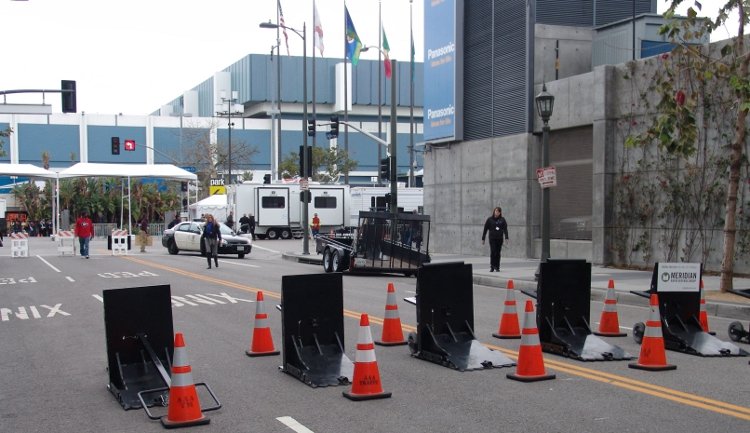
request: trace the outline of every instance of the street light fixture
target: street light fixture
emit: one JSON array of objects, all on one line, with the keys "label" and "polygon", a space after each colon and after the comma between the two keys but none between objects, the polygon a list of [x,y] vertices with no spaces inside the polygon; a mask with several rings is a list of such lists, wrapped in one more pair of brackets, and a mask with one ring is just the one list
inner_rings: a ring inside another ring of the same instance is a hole
[{"label": "street light fixture", "polygon": [[[299,177],[304,177],[305,174],[311,170],[308,169],[312,161],[308,160],[308,142],[306,128],[308,118],[307,105],[308,98],[307,95],[307,67],[306,44],[306,23],[303,21],[303,27],[301,32],[291,27],[280,24],[275,24],[269,21],[258,24],[260,28],[271,29],[276,29],[280,28],[290,30],[300,37],[303,42],[303,118],[302,123],[303,151],[301,156],[300,154],[302,172]],[[302,208],[303,246],[303,255],[309,255],[309,221],[307,197],[309,196],[309,189],[303,194],[305,197]]]},{"label": "street light fixture", "polygon": [[[228,179],[227,184],[232,184],[232,150],[231,131],[233,124],[231,120],[233,114],[242,114],[244,109],[243,104],[234,104],[237,100],[237,91],[230,91],[229,98],[222,90],[222,94],[220,98],[222,102],[227,104],[227,111],[217,112],[217,115],[221,116],[226,115],[228,119]],[[242,109],[239,109],[241,105]]]},{"label": "street light fixture", "polygon": [[[542,135],[542,163],[543,169],[549,165],[549,136],[550,128],[548,123],[553,111],[554,101],[554,96],[547,92],[546,83],[544,83],[542,91],[535,98],[537,111],[543,122]],[[542,240],[541,261],[544,262],[550,257],[550,217],[549,187],[542,189]]]}]

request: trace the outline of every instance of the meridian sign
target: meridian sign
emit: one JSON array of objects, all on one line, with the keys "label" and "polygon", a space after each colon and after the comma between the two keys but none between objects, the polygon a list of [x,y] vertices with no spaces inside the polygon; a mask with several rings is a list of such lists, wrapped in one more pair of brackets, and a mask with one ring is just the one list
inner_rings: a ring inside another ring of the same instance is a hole
[{"label": "meridian sign", "polygon": [[424,0],[424,39],[425,43],[424,62],[424,117],[423,124],[425,141],[434,143],[463,140],[463,20],[464,0]]}]

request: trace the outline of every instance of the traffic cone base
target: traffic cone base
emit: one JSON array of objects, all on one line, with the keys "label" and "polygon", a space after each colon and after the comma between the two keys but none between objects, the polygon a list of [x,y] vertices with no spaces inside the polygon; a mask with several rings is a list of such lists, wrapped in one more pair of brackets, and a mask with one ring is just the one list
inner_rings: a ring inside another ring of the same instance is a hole
[{"label": "traffic cone base", "polygon": [[658,371],[675,370],[678,366],[667,364],[660,366],[643,365],[638,363],[628,363],[629,368],[644,370],[651,371]]},{"label": "traffic cone base", "polygon": [[374,344],[381,346],[394,346],[407,345],[408,343],[405,339],[404,341],[396,342],[395,342],[375,341]]},{"label": "traffic cone base", "polygon": [[387,299],[385,308],[385,312],[382,329],[381,339],[374,342],[377,346],[394,346],[405,345],[408,343],[404,338],[402,327],[398,311],[395,290],[393,283],[388,283],[387,290]]},{"label": "traffic cone base", "polygon": [[159,418],[163,426],[168,429],[186,427],[201,425],[209,424],[211,419],[203,415],[202,417],[196,420],[184,422],[173,422],[168,420],[166,416]]},{"label": "traffic cone base", "polygon": [[499,339],[521,339],[521,335],[502,335],[497,333],[493,333],[492,336]]},{"label": "traffic cone base", "polygon": [[248,350],[244,351],[248,357],[268,356],[277,355],[281,353],[275,349],[270,329],[267,323],[268,317],[265,312],[264,305],[263,292],[258,290],[256,297],[256,308],[255,321],[251,346]]}]

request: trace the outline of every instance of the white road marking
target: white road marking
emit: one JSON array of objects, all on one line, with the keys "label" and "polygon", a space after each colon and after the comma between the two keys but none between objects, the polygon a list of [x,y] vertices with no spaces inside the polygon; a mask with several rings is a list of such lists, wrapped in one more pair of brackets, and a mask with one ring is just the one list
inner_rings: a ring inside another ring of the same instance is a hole
[{"label": "white road marking", "polygon": [[273,253],[280,253],[280,251],[275,250],[263,247],[257,245],[253,245],[253,248],[261,249],[262,250]]},{"label": "white road marking", "polygon": [[[222,259],[221,261],[220,259],[220,263],[224,264],[228,264],[232,265],[239,266],[254,268],[260,268],[260,266],[251,264],[242,263],[238,263],[234,261],[230,261]],[[207,260],[203,257],[196,257],[197,259],[202,260]]]},{"label": "white road marking", "polygon": [[314,432],[301,424],[293,418],[288,416],[284,416],[275,418],[280,422],[288,427],[294,431],[298,433],[314,433]]},{"label": "white road marking", "polygon": [[103,303],[103,299],[101,295],[93,294],[92,296],[99,301]]},{"label": "white road marking", "polygon": [[66,279],[71,282],[75,282],[75,281],[72,277],[68,276],[66,276]]},{"label": "white road marking", "polygon": [[36,257],[37,257],[41,260],[51,268],[55,271],[59,273],[61,272],[59,269],[52,265],[47,261],[43,258],[41,256],[37,255]]}]

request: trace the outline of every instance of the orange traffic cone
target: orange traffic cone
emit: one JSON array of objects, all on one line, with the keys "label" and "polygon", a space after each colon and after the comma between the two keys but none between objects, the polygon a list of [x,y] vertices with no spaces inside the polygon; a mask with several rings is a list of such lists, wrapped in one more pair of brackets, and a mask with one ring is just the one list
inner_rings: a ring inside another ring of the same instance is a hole
[{"label": "orange traffic cone", "polygon": [[614,281],[610,279],[608,284],[608,288],[604,302],[604,305],[600,320],[598,332],[594,332],[595,335],[617,337],[626,336],[627,333],[620,332],[618,315],[616,306],[617,304],[614,285]]},{"label": "orange traffic cone", "polygon": [[527,300],[525,308],[523,331],[517,362],[517,370],[515,374],[507,374],[506,376],[510,379],[527,382],[555,379],[556,374],[546,374],[538,331],[536,321],[536,317],[532,300]]},{"label": "orange traffic cone", "polygon": [[404,339],[396,298],[395,289],[393,283],[388,283],[387,292],[387,298],[381,338],[380,342],[375,340],[375,344],[385,346],[407,345],[407,341]]},{"label": "orange traffic cone", "polygon": [[369,324],[369,319],[367,314],[362,314],[361,316],[356,355],[355,360],[354,367],[352,388],[350,392],[344,391],[343,395],[347,398],[355,401],[384,398],[391,398],[391,392],[384,392],[382,387]]},{"label": "orange traffic cone", "polygon": [[675,365],[667,364],[666,359],[665,347],[662,332],[662,328],[659,309],[658,294],[652,294],[650,298],[650,314],[649,319],[646,324],[644,335],[641,344],[641,349],[639,359],[637,363],[628,363],[630,368],[654,371],[672,370],[677,368]]},{"label": "orange traffic cone", "polygon": [[704,332],[709,333],[715,336],[715,332],[711,332],[709,329],[708,319],[706,305],[705,296],[704,283],[701,278],[700,285],[700,301],[699,320],[701,327]]},{"label": "orange traffic cone", "polygon": [[492,334],[494,337],[502,339],[516,339],[521,338],[521,333],[519,327],[519,323],[514,292],[514,283],[512,279],[507,282],[506,298],[504,304],[504,308],[499,325],[498,332]]},{"label": "orange traffic cone", "polygon": [[250,349],[245,353],[251,357],[277,355],[281,352],[275,350],[270,330],[266,322],[268,317],[263,306],[263,292],[258,290],[256,298],[256,310],[253,336]]},{"label": "orange traffic cone", "polygon": [[207,424],[211,421],[202,412],[199,399],[195,387],[182,333],[175,333],[174,354],[172,369],[171,384],[169,394],[167,415],[160,419],[165,428],[173,428]]}]

